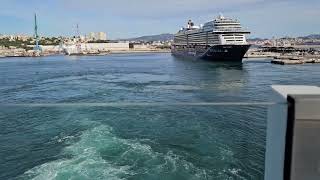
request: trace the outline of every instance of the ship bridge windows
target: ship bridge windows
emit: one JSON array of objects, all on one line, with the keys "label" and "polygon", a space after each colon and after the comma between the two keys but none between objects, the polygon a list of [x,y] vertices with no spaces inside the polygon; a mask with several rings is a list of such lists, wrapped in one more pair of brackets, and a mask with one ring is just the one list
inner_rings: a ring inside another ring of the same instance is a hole
[{"label": "ship bridge windows", "polygon": [[240,34],[224,34],[220,36],[222,42],[224,42],[228,44],[229,43],[238,43],[243,44],[241,43],[246,43],[245,36],[246,35]]}]

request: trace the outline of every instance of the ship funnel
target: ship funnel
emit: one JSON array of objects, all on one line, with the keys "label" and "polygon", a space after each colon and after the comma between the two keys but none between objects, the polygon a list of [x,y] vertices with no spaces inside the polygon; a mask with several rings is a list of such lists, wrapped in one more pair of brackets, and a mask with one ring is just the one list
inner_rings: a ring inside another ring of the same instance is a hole
[{"label": "ship funnel", "polygon": [[222,13],[219,13],[219,14],[218,18],[221,19],[225,19],[225,18]]}]

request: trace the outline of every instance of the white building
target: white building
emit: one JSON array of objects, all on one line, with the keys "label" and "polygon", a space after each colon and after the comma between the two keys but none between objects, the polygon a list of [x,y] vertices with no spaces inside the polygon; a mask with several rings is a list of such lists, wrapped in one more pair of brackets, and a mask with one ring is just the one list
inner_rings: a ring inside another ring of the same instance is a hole
[{"label": "white building", "polygon": [[96,34],[96,39],[99,40],[107,40],[107,36],[105,32],[99,32],[97,33]]},{"label": "white building", "polygon": [[87,39],[90,40],[94,40],[95,38],[95,33],[94,32],[90,32],[87,36]]},{"label": "white building", "polygon": [[93,41],[98,40],[107,40],[107,36],[105,32],[90,32],[87,37],[89,41],[90,40],[95,40]]},{"label": "white building", "polygon": [[87,43],[85,44],[81,44],[81,46],[83,49],[90,50],[106,51],[110,50],[111,51],[128,51],[129,49],[129,43]]}]

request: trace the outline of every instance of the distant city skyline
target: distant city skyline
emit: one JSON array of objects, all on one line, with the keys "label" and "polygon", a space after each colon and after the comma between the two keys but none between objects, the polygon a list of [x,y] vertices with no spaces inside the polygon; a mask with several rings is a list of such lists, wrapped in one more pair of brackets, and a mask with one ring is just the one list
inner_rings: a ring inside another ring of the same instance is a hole
[{"label": "distant city skyline", "polygon": [[26,1],[16,0],[2,0],[0,8],[0,34],[33,34],[33,14],[38,13],[38,23],[40,36],[71,36],[76,34],[76,24],[79,24],[79,29],[81,34],[87,34],[90,32],[106,32],[108,35],[108,39],[126,38],[165,33],[175,33],[180,27],[185,25],[188,19],[192,19],[197,25],[211,20],[217,16],[221,11],[225,16],[240,19],[242,24],[252,32],[251,38],[257,37],[264,38],[287,36],[300,36],[320,33],[320,21],[316,19],[320,14],[319,10],[320,6],[320,1],[316,0],[307,0],[303,1],[293,0],[282,0],[278,1],[272,0],[230,0],[226,2],[219,0],[195,0],[174,1],[164,0],[160,1],[142,0],[131,1],[129,0],[119,0],[110,2],[101,0],[62,0],[50,1],[30,0]]}]

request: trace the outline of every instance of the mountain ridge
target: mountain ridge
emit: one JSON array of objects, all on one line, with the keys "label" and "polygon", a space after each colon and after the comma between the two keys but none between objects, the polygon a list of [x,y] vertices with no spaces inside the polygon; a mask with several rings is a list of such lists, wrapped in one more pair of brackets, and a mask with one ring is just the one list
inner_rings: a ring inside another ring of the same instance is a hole
[{"label": "mountain ridge", "polygon": [[[131,38],[122,39],[120,40],[129,41],[142,41],[146,42],[155,41],[169,41],[173,40],[174,36],[174,34],[168,33],[164,33],[160,34],[154,35],[149,35],[137,37]],[[296,38],[309,39],[320,39],[320,34],[311,34],[310,35],[300,36]],[[254,38],[248,38],[248,40],[265,40],[268,38],[261,38],[258,37]]]},{"label": "mountain ridge", "polygon": [[168,41],[173,40],[174,36],[174,34],[167,33],[163,33],[161,34],[153,35],[149,35],[132,38],[122,39],[120,40],[133,41]]}]

